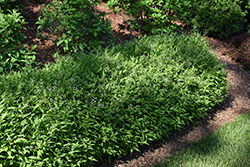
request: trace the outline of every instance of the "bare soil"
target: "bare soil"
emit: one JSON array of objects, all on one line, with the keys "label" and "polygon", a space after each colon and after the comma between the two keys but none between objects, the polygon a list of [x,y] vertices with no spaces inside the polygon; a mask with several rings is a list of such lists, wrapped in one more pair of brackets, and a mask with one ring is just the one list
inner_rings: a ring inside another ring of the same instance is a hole
[{"label": "bare soil", "polygon": [[[226,64],[226,71],[228,71],[229,90],[230,94],[222,104],[213,108],[204,119],[198,119],[199,124],[194,124],[184,127],[181,131],[173,132],[169,138],[164,138],[160,140],[152,142],[149,146],[144,146],[140,147],[140,152],[135,152],[131,155],[125,156],[118,158],[114,157],[109,165],[108,161],[108,157],[104,157],[103,161],[94,164],[95,167],[149,167],[163,160],[166,161],[173,155],[178,153],[181,149],[185,149],[191,142],[199,140],[212,132],[227,122],[233,121],[236,116],[250,111],[250,72],[243,69],[242,65],[232,60],[229,55],[223,55],[222,50],[226,49],[226,45],[232,37],[229,37],[225,40],[221,41],[210,37],[206,37],[209,45],[214,47],[210,50],[218,55],[219,60]],[[37,38],[37,29],[38,25],[35,24],[37,20],[40,9],[43,7],[38,0],[22,0],[23,9],[26,21],[28,24],[24,26],[28,29],[22,32],[28,37],[22,44],[27,44],[30,48],[37,43],[37,48],[34,50],[38,53],[36,56],[36,61],[41,63],[56,62],[52,55],[55,51],[56,46],[51,39],[41,40]],[[116,14],[105,7],[106,3],[102,2],[101,5],[95,7],[95,12],[105,12],[105,16],[111,23],[113,35],[117,38],[116,44],[121,43],[127,40],[130,40],[130,34],[129,25],[125,22],[130,18],[125,15],[124,10]],[[134,31],[132,33],[134,39],[141,35],[140,32]],[[176,22],[174,23],[185,26],[181,21]],[[50,0],[48,0],[44,3],[49,3]]]}]

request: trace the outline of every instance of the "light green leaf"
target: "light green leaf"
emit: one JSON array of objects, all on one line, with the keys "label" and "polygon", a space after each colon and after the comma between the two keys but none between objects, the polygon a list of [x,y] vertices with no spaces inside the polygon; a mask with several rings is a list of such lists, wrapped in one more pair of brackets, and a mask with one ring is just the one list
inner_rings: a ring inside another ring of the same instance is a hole
[{"label": "light green leaf", "polygon": [[64,42],[65,41],[61,40],[57,42],[57,46],[58,46]]},{"label": "light green leaf", "polygon": [[64,33],[63,32],[62,36],[65,40],[66,38],[66,34]]}]

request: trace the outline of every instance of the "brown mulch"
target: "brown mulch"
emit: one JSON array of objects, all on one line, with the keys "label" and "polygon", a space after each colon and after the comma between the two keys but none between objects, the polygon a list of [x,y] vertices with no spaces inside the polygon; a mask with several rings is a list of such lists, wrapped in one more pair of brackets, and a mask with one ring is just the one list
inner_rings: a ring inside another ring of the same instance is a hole
[{"label": "brown mulch", "polygon": [[[168,160],[173,155],[178,153],[182,149],[186,148],[191,142],[199,140],[214,131],[227,122],[233,121],[236,116],[250,111],[250,72],[243,69],[242,65],[234,61],[227,55],[222,55],[222,50],[226,49],[225,45],[231,39],[230,37],[226,40],[220,41],[210,37],[206,37],[210,46],[215,46],[210,50],[218,55],[219,60],[226,64],[226,71],[228,71],[229,90],[230,94],[222,104],[213,108],[212,110],[208,111],[208,115],[203,119],[198,119],[199,124],[194,124],[184,127],[182,131],[173,132],[169,138],[165,138],[161,140],[152,142],[149,146],[144,146],[140,147],[140,152],[135,152],[131,155],[118,158],[113,158],[110,165],[107,157],[102,161],[95,163],[94,167],[149,167],[161,161]],[[52,55],[55,51],[55,46],[51,39],[41,40],[36,37],[37,33],[37,27],[36,23],[40,9],[42,8],[42,4],[37,3],[37,0],[23,0],[25,19],[28,24],[24,26],[28,29],[24,32],[28,38],[23,42],[31,48],[35,43],[39,46],[34,50],[38,53],[36,56],[36,61],[41,63],[56,62]],[[103,3],[95,8],[95,12],[105,12],[105,17],[110,21],[114,36],[117,38],[116,44],[130,39],[130,30],[126,27],[130,26],[125,22],[128,18],[123,11],[119,13],[115,14],[107,9],[105,6],[106,3],[102,2]],[[134,31],[132,32],[133,38],[137,38],[141,33]],[[181,22],[177,22],[177,24],[182,24]]]}]

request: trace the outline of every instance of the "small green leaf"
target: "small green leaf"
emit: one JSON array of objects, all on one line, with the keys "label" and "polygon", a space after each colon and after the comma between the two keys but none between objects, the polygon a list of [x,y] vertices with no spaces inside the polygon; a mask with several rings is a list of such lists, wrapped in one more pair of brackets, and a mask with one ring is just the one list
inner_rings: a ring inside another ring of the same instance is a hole
[{"label": "small green leaf", "polygon": [[57,46],[58,46],[64,42],[65,41],[61,40],[57,42]]},{"label": "small green leaf", "polygon": [[27,158],[34,160],[41,160],[41,158],[39,157],[34,156],[30,156]]},{"label": "small green leaf", "polygon": [[62,36],[65,40],[66,38],[66,34],[64,33],[63,32]]}]

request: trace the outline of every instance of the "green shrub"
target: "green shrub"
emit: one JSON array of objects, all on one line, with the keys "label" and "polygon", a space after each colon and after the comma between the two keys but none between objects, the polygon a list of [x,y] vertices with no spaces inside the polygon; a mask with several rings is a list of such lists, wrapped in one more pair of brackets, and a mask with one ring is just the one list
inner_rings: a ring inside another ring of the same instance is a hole
[{"label": "green shrub", "polygon": [[247,21],[248,25],[250,22],[250,1],[248,0],[242,0],[242,4],[241,2],[240,4],[242,11],[245,11],[246,13],[245,19],[246,17]]},{"label": "green shrub", "polygon": [[[125,13],[129,16],[132,15],[135,19],[128,22],[132,25],[132,29],[136,29],[140,30],[142,34],[157,34],[168,31],[178,27],[170,22],[173,21],[180,20],[187,21],[188,13],[189,15],[188,9],[190,6],[189,0],[168,0],[164,1],[160,0],[108,0],[107,6],[115,12],[117,12],[122,9],[125,9]],[[173,16],[176,15],[176,17]]]},{"label": "green shrub", "polygon": [[[7,72],[11,70],[21,70],[23,66],[27,65],[31,65],[35,58],[34,53],[26,48],[25,49],[26,45],[21,45],[21,43],[24,39],[25,37],[21,32],[21,30],[25,28],[20,24],[25,24],[25,21],[18,11],[18,10],[14,9],[7,14],[4,14],[0,7],[0,37],[1,35],[0,42],[0,73],[5,72]],[[32,51],[35,47],[35,45],[32,49]]]},{"label": "green shrub", "polygon": [[188,24],[192,27],[197,27],[200,31],[202,33],[206,33],[207,31],[207,35],[210,36],[214,37],[218,39],[222,39],[228,36],[234,35],[234,34],[243,32],[244,31],[246,11],[242,11],[241,7],[240,6],[240,0],[209,0],[205,1],[199,0],[190,0],[192,7],[190,10],[192,16],[191,17],[188,22]]},{"label": "green shrub", "polygon": [[65,57],[57,63],[40,70],[17,73],[9,75],[0,75],[0,133],[0,163],[5,166],[90,166],[105,156],[119,156],[131,153],[140,146],[169,135],[174,130],[179,129],[195,119],[206,115],[206,111],[221,103],[228,93],[226,75],[221,64],[213,54],[209,52],[204,39],[199,36],[189,36],[169,34],[147,37],[103,50],[94,54],[79,54],[77,62],[71,57]]},{"label": "green shrub", "polygon": [[89,51],[95,48],[101,47],[101,45],[108,41],[108,44],[110,44],[111,34],[111,27],[109,22],[103,19],[104,13],[94,14],[94,5],[100,4],[99,0],[88,1],[90,0],[64,0],[62,3],[60,0],[56,0],[45,6],[42,10],[41,15],[38,19],[39,26],[38,29],[46,28],[49,29],[51,34],[56,34],[60,36],[56,41],[57,46],[63,49],[64,52],[77,52],[79,49]]}]

